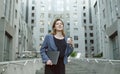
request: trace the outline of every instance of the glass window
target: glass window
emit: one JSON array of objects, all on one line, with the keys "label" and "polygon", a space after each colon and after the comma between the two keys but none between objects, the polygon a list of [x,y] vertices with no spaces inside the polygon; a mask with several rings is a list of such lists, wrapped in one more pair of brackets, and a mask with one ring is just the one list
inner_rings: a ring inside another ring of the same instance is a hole
[{"label": "glass window", "polygon": [[32,13],[32,17],[34,17],[34,13]]},{"label": "glass window", "polygon": [[32,0],[32,4],[35,4],[35,0]]},{"label": "glass window", "polygon": [[90,40],[90,43],[93,44],[94,42],[94,40]]},{"label": "glass window", "polygon": [[40,41],[43,41],[44,40],[44,36],[40,36]]},{"label": "glass window", "polygon": [[42,20],[40,20],[40,25],[44,25],[44,21]]},{"label": "glass window", "polygon": [[6,61],[10,61],[10,55],[11,55],[10,51],[12,48],[12,37],[6,32],[5,31],[5,36],[4,49],[4,58],[3,56],[5,62]]},{"label": "glass window", "polygon": [[86,24],[86,19],[83,19],[84,24]]},{"label": "glass window", "polygon": [[85,37],[87,37],[87,33],[85,33]]},{"label": "glass window", "polygon": [[85,47],[85,51],[87,52],[87,47]]},{"label": "glass window", "polygon": [[75,43],[74,46],[76,48],[78,48],[78,43]]},{"label": "glass window", "polygon": [[90,33],[90,37],[93,37],[93,33]]},{"label": "glass window", "polygon": [[[40,18],[44,18],[44,13],[41,13],[40,16]],[[50,17],[52,15],[47,15]]]},{"label": "glass window", "polygon": [[74,40],[78,40],[78,36],[74,36]]},{"label": "glass window", "polygon": [[17,10],[15,10],[15,18],[17,18]]},{"label": "glass window", "polygon": [[92,30],[93,30],[93,26],[89,26],[89,29]]},{"label": "glass window", "polygon": [[32,6],[32,10],[36,9],[34,8],[36,7]]},{"label": "glass window", "polygon": [[86,13],[83,13],[83,16],[86,17]]},{"label": "glass window", "polygon": [[87,44],[87,40],[85,40],[85,44]]},{"label": "glass window", "polygon": [[16,0],[16,3],[18,3],[18,0]]},{"label": "glass window", "polygon": [[44,33],[44,28],[40,28],[40,33]]},{"label": "glass window", "polygon": [[74,31],[78,31],[78,28],[74,28]]},{"label": "glass window", "polygon": [[94,6],[95,14],[97,14],[98,10],[97,3],[97,1]]},{"label": "glass window", "polygon": [[32,19],[31,21],[32,25],[34,23],[34,19]]},{"label": "glass window", "polygon": [[103,11],[103,18],[105,18],[105,8]]},{"label": "glass window", "polygon": [[84,11],[86,9],[84,5],[83,8]]}]

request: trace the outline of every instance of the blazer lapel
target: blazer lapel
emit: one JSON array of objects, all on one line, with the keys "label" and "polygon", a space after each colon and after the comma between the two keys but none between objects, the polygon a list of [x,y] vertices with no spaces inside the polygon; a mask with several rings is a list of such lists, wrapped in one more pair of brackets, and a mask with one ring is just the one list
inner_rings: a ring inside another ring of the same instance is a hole
[{"label": "blazer lapel", "polygon": [[53,36],[54,35],[50,35],[50,47],[51,45],[52,49],[57,50],[57,45],[56,47],[55,42]]}]

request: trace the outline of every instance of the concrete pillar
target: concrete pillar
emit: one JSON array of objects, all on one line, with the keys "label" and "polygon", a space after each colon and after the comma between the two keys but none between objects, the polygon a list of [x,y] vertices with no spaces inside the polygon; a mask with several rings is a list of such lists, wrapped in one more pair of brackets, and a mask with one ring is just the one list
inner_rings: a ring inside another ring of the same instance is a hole
[{"label": "concrete pillar", "polygon": [[118,20],[118,24],[117,22],[118,28],[117,26],[118,30],[118,36],[119,48],[119,60],[120,58],[120,3],[119,5],[120,1],[120,0],[117,0],[118,12],[117,18]]},{"label": "concrete pillar", "polygon": [[4,21],[5,21],[3,17],[1,20],[0,18],[0,62],[2,62],[4,57],[3,58],[4,54],[4,42],[5,34],[5,30],[4,23],[5,25]]}]

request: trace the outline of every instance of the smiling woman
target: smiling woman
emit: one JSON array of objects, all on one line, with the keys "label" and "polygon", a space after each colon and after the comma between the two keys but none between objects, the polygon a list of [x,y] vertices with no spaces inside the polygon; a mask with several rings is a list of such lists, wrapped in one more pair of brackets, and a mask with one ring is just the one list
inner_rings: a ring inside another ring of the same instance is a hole
[{"label": "smiling woman", "polygon": [[[65,64],[66,64],[68,60],[68,56],[72,53],[73,49],[73,47],[71,45],[73,44],[72,41],[67,42],[67,37],[65,36],[64,29],[64,24],[62,20],[61,19],[57,19],[53,22],[52,29],[53,30],[51,34],[47,35],[46,36],[40,50],[41,58],[42,56],[43,63],[45,63],[45,74],[65,74]],[[59,51],[59,53],[60,51],[58,60],[57,64],[54,65],[53,63],[46,53],[46,51]]]}]

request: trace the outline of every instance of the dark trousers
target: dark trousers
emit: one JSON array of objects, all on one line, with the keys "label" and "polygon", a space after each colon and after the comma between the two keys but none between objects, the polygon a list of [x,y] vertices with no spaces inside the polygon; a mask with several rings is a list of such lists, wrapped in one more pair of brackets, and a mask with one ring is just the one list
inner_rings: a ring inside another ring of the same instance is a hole
[{"label": "dark trousers", "polygon": [[45,74],[65,74],[65,64],[63,62],[63,58],[61,59],[61,58],[58,59],[58,63],[55,65],[50,66],[52,65],[45,65]]}]

